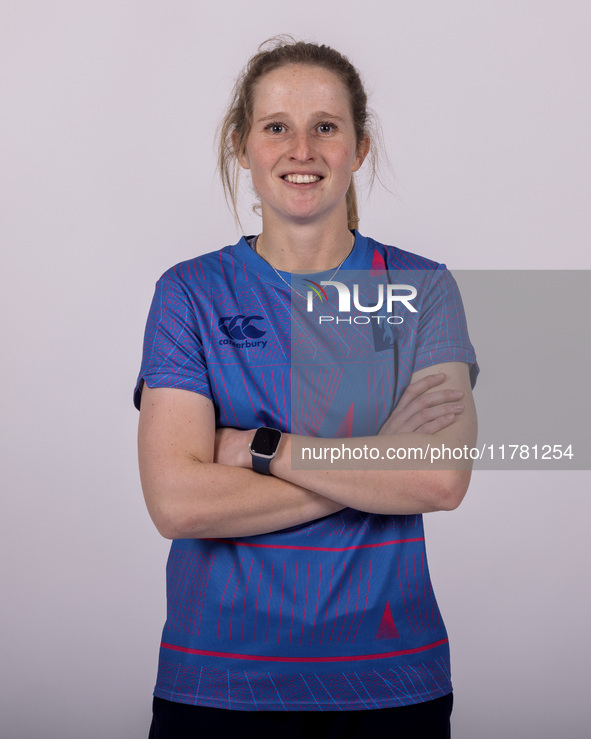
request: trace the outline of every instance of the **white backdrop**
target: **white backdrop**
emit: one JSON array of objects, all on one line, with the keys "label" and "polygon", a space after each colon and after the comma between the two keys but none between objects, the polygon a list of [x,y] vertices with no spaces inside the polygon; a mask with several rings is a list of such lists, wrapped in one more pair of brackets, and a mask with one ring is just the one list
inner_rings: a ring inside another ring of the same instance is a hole
[{"label": "white backdrop", "polygon": [[[2,326],[2,570],[0,732],[11,739],[146,738],[164,605],[164,566],[169,543],[159,538],[144,509],[136,467],[135,434],[137,418],[130,396],[139,364],[144,324],[155,280],[171,264],[238,240],[216,180],[212,141],[235,75],[262,40],[281,32],[333,45],[350,56],[363,74],[382,123],[394,173],[390,193],[378,186],[362,209],[361,232],[463,269],[590,269],[591,117],[589,90],[591,7],[585,0],[364,0],[199,2],[195,0],[2,0],[0,11]],[[588,689],[591,553],[588,544],[589,472],[479,472],[458,512],[427,515],[431,570],[450,635],[456,699],[454,739],[586,737],[590,720]],[[245,214],[246,230],[257,232],[258,218]]]}]

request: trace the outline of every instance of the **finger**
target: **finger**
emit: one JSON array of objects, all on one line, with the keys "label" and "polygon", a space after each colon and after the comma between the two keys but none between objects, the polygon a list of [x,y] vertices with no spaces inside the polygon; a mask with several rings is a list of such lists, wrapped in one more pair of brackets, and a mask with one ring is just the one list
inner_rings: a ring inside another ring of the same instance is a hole
[{"label": "finger", "polygon": [[421,426],[415,430],[419,433],[422,433],[430,435],[442,430],[453,424],[458,414],[450,413],[439,417]]},{"label": "finger", "polygon": [[443,417],[450,415],[453,417],[463,412],[465,406],[460,403],[449,403],[423,409],[415,414],[407,421],[402,430],[409,432],[413,432],[420,431],[425,425]]},{"label": "finger", "polygon": [[[400,430],[408,430],[412,431],[424,423],[451,411],[451,405],[462,400],[464,393],[461,391],[446,389],[447,390],[438,391],[431,393],[424,393],[418,398],[412,401],[406,408],[400,409],[397,407],[394,412],[396,416],[397,424]],[[406,427],[409,422],[412,428],[408,429]]]},{"label": "finger", "polygon": [[425,377],[411,384],[407,387],[400,400],[397,407],[403,409],[418,397],[425,393],[432,388],[442,383],[446,377],[445,373],[439,372]]},{"label": "finger", "polygon": [[429,393],[425,392],[420,396],[407,405],[404,409],[405,414],[414,414],[424,409],[429,408],[448,403],[460,402],[464,396],[464,392],[460,390],[450,389],[446,389]]}]

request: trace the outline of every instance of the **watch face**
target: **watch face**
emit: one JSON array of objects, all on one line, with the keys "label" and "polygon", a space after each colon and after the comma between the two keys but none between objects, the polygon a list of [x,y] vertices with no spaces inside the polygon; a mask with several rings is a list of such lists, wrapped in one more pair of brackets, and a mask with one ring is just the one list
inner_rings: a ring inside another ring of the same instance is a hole
[{"label": "watch face", "polygon": [[281,433],[279,430],[266,427],[258,428],[251,444],[251,451],[256,454],[268,456],[274,455],[281,438]]}]

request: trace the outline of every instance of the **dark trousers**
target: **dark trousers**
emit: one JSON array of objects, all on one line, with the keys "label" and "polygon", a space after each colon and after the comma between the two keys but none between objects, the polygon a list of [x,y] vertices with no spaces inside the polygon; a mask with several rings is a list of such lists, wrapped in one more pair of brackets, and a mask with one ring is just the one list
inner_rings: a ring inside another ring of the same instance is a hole
[{"label": "dark trousers", "polygon": [[450,718],[454,696],[450,694],[441,698],[409,706],[363,711],[328,711],[324,712],[308,711],[287,712],[277,711],[237,711],[203,707],[171,702],[154,697],[152,725],[148,739],[199,739],[203,737],[222,739],[229,737],[252,736],[258,739],[406,739],[451,739]]}]

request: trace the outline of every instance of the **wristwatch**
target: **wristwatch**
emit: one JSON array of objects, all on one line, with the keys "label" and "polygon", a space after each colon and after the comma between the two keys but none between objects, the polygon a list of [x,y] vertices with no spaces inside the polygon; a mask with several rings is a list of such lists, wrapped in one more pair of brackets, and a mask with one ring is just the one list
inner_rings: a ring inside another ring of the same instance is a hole
[{"label": "wristwatch", "polygon": [[270,475],[270,463],[275,456],[282,436],[281,432],[277,429],[266,427],[261,427],[257,429],[253,438],[249,445],[251,453],[253,469],[257,472],[263,474]]}]

